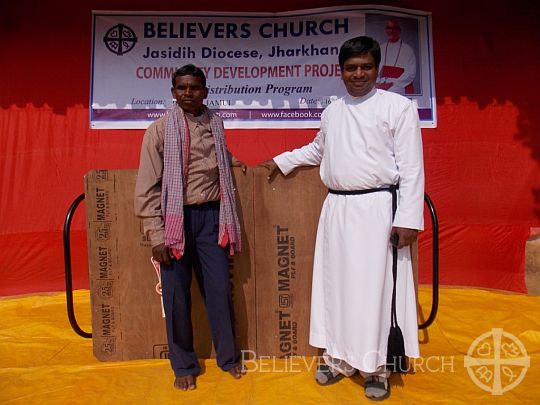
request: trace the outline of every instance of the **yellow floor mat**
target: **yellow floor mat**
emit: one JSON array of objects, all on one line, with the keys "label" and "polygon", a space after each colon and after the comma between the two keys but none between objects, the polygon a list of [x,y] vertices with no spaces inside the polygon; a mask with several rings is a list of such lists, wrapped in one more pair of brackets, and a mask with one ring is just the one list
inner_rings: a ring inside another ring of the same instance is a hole
[{"label": "yellow floor mat", "polygon": [[[5,297],[0,299],[0,402],[11,404],[152,404],[157,403],[222,404],[333,404],[373,403],[364,397],[361,378],[357,375],[327,387],[320,387],[314,382],[313,375],[316,358],[264,359],[247,364],[249,371],[240,381],[217,368],[213,359],[203,361],[203,372],[197,380],[198,388],[184,393],[173,388],[173,375],[167,360],[144,360],[121,362],[101,362],[92,357],[92,340],[81,338],[72,331],[66,316],[65,294],[56,293],[21,297]],[[540,395],[536,390],[540,380],[540,298],[472,289],[441,289],[438,317],[426,333],[420,332],[422,358],[410,363],[411,374],[391,377],[392,396],[384,403],[417,404],[457,404],[461,403],[540,404]],[[84,330],[90,331],[90,314],[89,291],[81,290],[74,293],[75,309],[79,323]],[[424,312],[428,311],[432,291],[421,287],[419,295]]]}]

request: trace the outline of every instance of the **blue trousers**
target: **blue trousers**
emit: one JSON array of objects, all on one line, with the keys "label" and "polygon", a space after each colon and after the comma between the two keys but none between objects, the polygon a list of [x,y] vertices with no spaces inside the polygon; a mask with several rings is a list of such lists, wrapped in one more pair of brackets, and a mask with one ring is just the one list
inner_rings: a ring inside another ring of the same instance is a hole
[{"label": "blue trousers", "polygon": [[193,271],[195,273],[206,307],[218,366],[226,372],[239,362],[239,353],[235,344],[233,308],[230,289],[227,251],[218,245],[219,217],[219,203],[205,203],[207,204],[184,206],[185,249],[183,257],[179,260],[173,260],[170,266],[161,265],[161,276],[163,300],[166,318],[166,327],[170,361],[176,377],[200,374],[200,366],[193,345],[193,333],[191,315],[191,295],[190,291]]}]

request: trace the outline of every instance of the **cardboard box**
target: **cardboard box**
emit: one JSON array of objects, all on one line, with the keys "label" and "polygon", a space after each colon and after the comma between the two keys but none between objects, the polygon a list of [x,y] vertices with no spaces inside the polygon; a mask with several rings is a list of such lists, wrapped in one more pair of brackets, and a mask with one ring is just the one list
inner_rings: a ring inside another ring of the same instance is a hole
[{"label": "cardboard box", "polygon": [[257,347],[259,355],[282,357],[301,355],[316,355],[318,350],[308,345],[313,257],[318,219],[327,190],[320,180],[319,167],[313,168],[300,168],[285,178],[279,174],[270,185],[267,180],[267,173],[265,169],[255,169],[254,178],[255,203],[254,212],[256,225],[255,231],[257,289]]},{"label": "cardboard box", "polygon": [[[151,262],[151,246],[143,232],[142,221],[134,215],[133,198],[137,170],[92,170],[85,176],[85,184],[92,321],[92,331],[94,355],[100,360],[124,360],[169,357],[160,295],[156,294],[157,275]],[[243,236],[244,252],[230,259],[231,283],[236,316],[235,330],[239,347],[243,349],[255,349],[255,319],[253,257],[249,252],[253,242],[244,229]],[[200,358],[213,357],[212,343],[205,308],[196,282],[192,284],[192,312],[195,348]],[[245,229],[253,229],[251,173],[237,175],[237,200],[240,205],[241,221]]]},{"label": "cardboard box", "polygon": [[[235,331],[239,348],[247,352],[244,358],[252,359],[261,356],[285,357],[290,356],[316,355],[319,350],[308,345],[313,256],[317,226],[321,208],[327,191],[320,180],[318,167],[300,168],[286,178],[278,175],[272,183],[267,183],[267,169],[255,167],[242,174],[240,168],[234,168],[237,205],[242,228],[242,252],[230,259],[230,278],[235,314]],[[169,357],[160,297],[155,290],[158,278],[151,262],[151,247],[143,232],[142,221],[134,216],[133,201],[136,170],[93,170],[86,175],[85,182],[93,341],[94,355],[100,360],[125,360]],[[200,359],[214,356],[205,307],[196,282],[192,284],[192,314],[195,348]]]}]

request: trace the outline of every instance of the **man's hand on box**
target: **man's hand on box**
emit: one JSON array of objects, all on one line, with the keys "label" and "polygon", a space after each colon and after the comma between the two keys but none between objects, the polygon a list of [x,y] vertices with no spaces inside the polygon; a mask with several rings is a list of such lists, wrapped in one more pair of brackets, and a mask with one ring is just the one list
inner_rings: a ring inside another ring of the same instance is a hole
[{"label": "man's hand on box", "polygon": [[264,167],[268,170],[268,174],[267,178],[268,182],[271,182],[280,171],[280,170],[277,164],[272,160],[268,160],[260,164],[260,167]]}]

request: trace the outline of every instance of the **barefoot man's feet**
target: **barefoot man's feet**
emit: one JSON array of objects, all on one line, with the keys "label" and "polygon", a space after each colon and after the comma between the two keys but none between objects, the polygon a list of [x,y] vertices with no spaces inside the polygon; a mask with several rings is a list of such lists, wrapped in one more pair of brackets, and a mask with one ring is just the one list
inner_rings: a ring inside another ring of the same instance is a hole
[{"label": "barefoot man's feet", "polygon": [[180,377],[176,377],[174,384],[174,387],[181,390],[185,391],[189,389],[190,390],[194,390],[196,387],[196,383],[195,376],[191,375],[187,375],[187,376]]},{"label": "barefoot man's feet", "polygon": [[227,371],[236,379],[240,379],[243,374],[245,374],[245,371],[243,370],[241,365],[238,364],[234,366],[229,370]]}]

